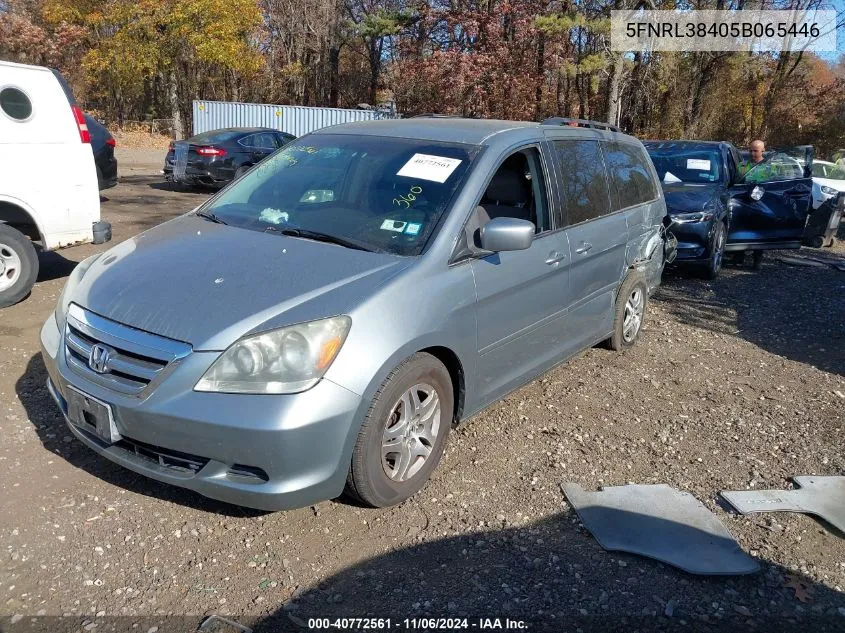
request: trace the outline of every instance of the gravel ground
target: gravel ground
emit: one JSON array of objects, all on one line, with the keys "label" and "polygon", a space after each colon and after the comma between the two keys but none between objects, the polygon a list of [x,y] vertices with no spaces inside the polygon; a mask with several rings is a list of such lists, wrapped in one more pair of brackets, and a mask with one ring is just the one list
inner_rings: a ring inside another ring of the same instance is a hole
[{"label": "gravel ground", "polygon": [[[407,617],[493,617],[528,620],[531,630],[727,630],[845,630],[845,536],[809,516],[786,514],[738,516],[716,502],[719,489],[784,488],[792,475],[845,475],[845,273],[830,267],[785,262],[793,253],[768,254],[762,270],[730,266],[716,282],[704,282],[670,270],[652,303],[641,342],[625,355],[595,348],[528,385],[454,430],[441,466],[422,493],[397,508],[373,511],[335,500],[292,512],[267,514],[225,505],[139,477],[95,455],[70,437],[44,387],[46,374],[38,352],[38,334],[75,262],[104,247],[87,246],[43,255],[40,279],[29,299],[0,313],[0,425],[6,437],[0,451],[0,530],[3,548],[0,581],[0,630],[73,630],[192,631],[207,613],[227,614],[262,631],[296,630],[311,617],[392,616],[394,624]],[[720,518],[745,550],[760,560],[762,572],[745,577],[696,577],[647,559],[602,550],[565,502],[559,484],[573,481],[588,489],[628,483],[665,483],[693,494]],[[197,205],[207,194],[177,191],[161,182],[155,157],[125,152],[121,160],[121,185],[107,192],[102,211],[119,241]],[[845,263],[843,243],[832,249],[803,249],[797,256]],[[75,616],[62,620],[30,620],[30,616]]]}]

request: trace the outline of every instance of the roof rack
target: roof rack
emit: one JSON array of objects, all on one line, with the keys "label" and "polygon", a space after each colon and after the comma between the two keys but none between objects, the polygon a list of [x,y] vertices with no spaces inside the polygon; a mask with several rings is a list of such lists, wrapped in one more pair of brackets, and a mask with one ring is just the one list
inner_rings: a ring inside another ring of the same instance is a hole
[{"label": "roof rack", "polygon": [[551,117],[542,121],[542,125],[565,125],[575,127],[583,127],[595,129],[602,129],[614,132],[620,132],[620,130],[617,126],[604,122],[582,119],[563,117]]},{"label": "roof rack", "polygon": [[424,113],[422,114],[415,115],[409,118],[466,118],[460,115],[456,115],[433,113]]}]

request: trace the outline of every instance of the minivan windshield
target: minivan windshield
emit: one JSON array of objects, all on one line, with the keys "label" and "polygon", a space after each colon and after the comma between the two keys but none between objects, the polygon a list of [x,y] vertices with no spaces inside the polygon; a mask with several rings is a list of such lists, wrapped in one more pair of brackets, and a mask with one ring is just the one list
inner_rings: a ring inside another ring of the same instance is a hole
[{"label": "minivan windshield", "polygon": [[720,155],[717,150],[652,150],[647,147],[659,177],[664,184],[679,183],[700,183],[720,182],[722,170]]},{"label": "minivan windshield", "polygon": [[287,145],[259,164],[202,209],[201,213],[233,226],[260,231],[268,231],[350,245],[367,250],[403,255],[418,255],[434,232],[480,149],[476,146],[401,138],[336,134],[316,134],[303,137]]}]

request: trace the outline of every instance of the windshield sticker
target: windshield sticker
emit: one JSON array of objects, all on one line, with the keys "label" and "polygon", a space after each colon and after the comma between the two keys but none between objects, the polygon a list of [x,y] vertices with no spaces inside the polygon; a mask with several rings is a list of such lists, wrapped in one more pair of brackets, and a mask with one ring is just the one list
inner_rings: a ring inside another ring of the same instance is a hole
[{"label": "windshield sticker", "polygon": [[408,193],[398,198],[393,198],[393,204],[401,207],[403,205],[407,208],[411,207],[411,202],[415,201],[417,196],[422,193],[422,188],[418,186],[414,186],[410,188]]},{"label": "windshield sticker", "polygon": [[406,222],[387,219],[381,224],[381,229],[395,232],[402,233],[405,229],[408,223]]},{"label": "windshield sticker", "polygon": [[289,215],[287,212],[271,208],[264,208],[258,217],[262,221],[274,224],[280,224],[288,221]]},{"label": "windshield sticker", "polygon": [[711,161],[702,159],[687,159],[687,170],[696,170],[709,171],[711,168]]},{"label": "windshield sticker", "polygon": [[670,172],[668,170],[665,174],[663,181],[666,183],[675,183],[682,182],[680,178],[679,178]]},{"label": "windshield sticker", "polygon": [[420,223],[408,223],[404,231],[407,235],[418,235],[422,226]]},{"label": "windshield sticker", "polygon": [[425,154],[415,154],[396,174],[400,176],[432,181],[440,183],[445,183],[454,170],[460,165],[462,160]]}]

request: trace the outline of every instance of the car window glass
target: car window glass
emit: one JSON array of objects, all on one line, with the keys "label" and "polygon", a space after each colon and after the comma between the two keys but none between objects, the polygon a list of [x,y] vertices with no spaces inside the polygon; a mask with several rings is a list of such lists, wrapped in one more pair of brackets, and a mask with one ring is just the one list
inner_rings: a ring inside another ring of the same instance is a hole
[{"label": "car window glass", "polygon": [[560,189],[566,225],[572,225],[606,215],[610,210],[609,191],[603,157],[598,142],[591,140],[563,140],[554,142],[561,169]]},{"label": "car window glass", "polygon": [[282,147],[295,138],[294,136],[280,133],[274,135],[274,138],[276,147]]},{"label": "car window glass", "polygon": [[549,209],[544,173],[539,153],[536,148],[528,148],[516,152],[507,157],[494,174],[483,195],[480,204],[491,219],[498,217],[509,217],[531,221],[534,225],[537,234],[551,229]]},{"label": "car window glass", "polygon": [[774,153],[763,161],[750,167],[744,178],[745,183],[756,183],[785,181],[799,179],[803,178],[804,171],[800,162],[796,159],[784,153]]},{"label": "car window glass", "polygon": [[721,181],[722,175],[721,155],[717,149],[687,149],[682,146],[664,149],[659,147],[650,149],[649,154],[660,181],[666,184],[679,183],[708,183]]},{"label": "car window glass", "polygon": [[204,145],[209,144],[222,143],[233,140],[240,136],[242,132],[227,130],[215,130],[213,131],[205,132],[186,139],[186,142],[196,145]]},{"label": "car window glass", "polygon": [[617,210],[650,201],[656,198],[657,194],[654,181],[648,165],[649,160],[646,153],[640,148],[632,144],[613,141],[601,143],[611,183],[611,196],[613,203],[613,209]]},{"label": "car window glass", "polygon": [[826,170],[827,178],[837,180],[845,180],[845,165],[826,165]]},{"label": "car window glass", "polygon": [[349,241],[368,249],[403,255],[418,255],[434,234],[480,148],[459,144],[397,138],[319,134],[304,137],[292,142],[252,169],[203,209],[214,213],[232,226],[258,231],[294,229],[322,233]]},{"label": "car window glass", "polygon": [[29,118],[32,114],[32,105],[27,95],[19,89],[14,87],[7,87],[0,90],[0,109],[11,118],[19,121],[23,121]]}]

